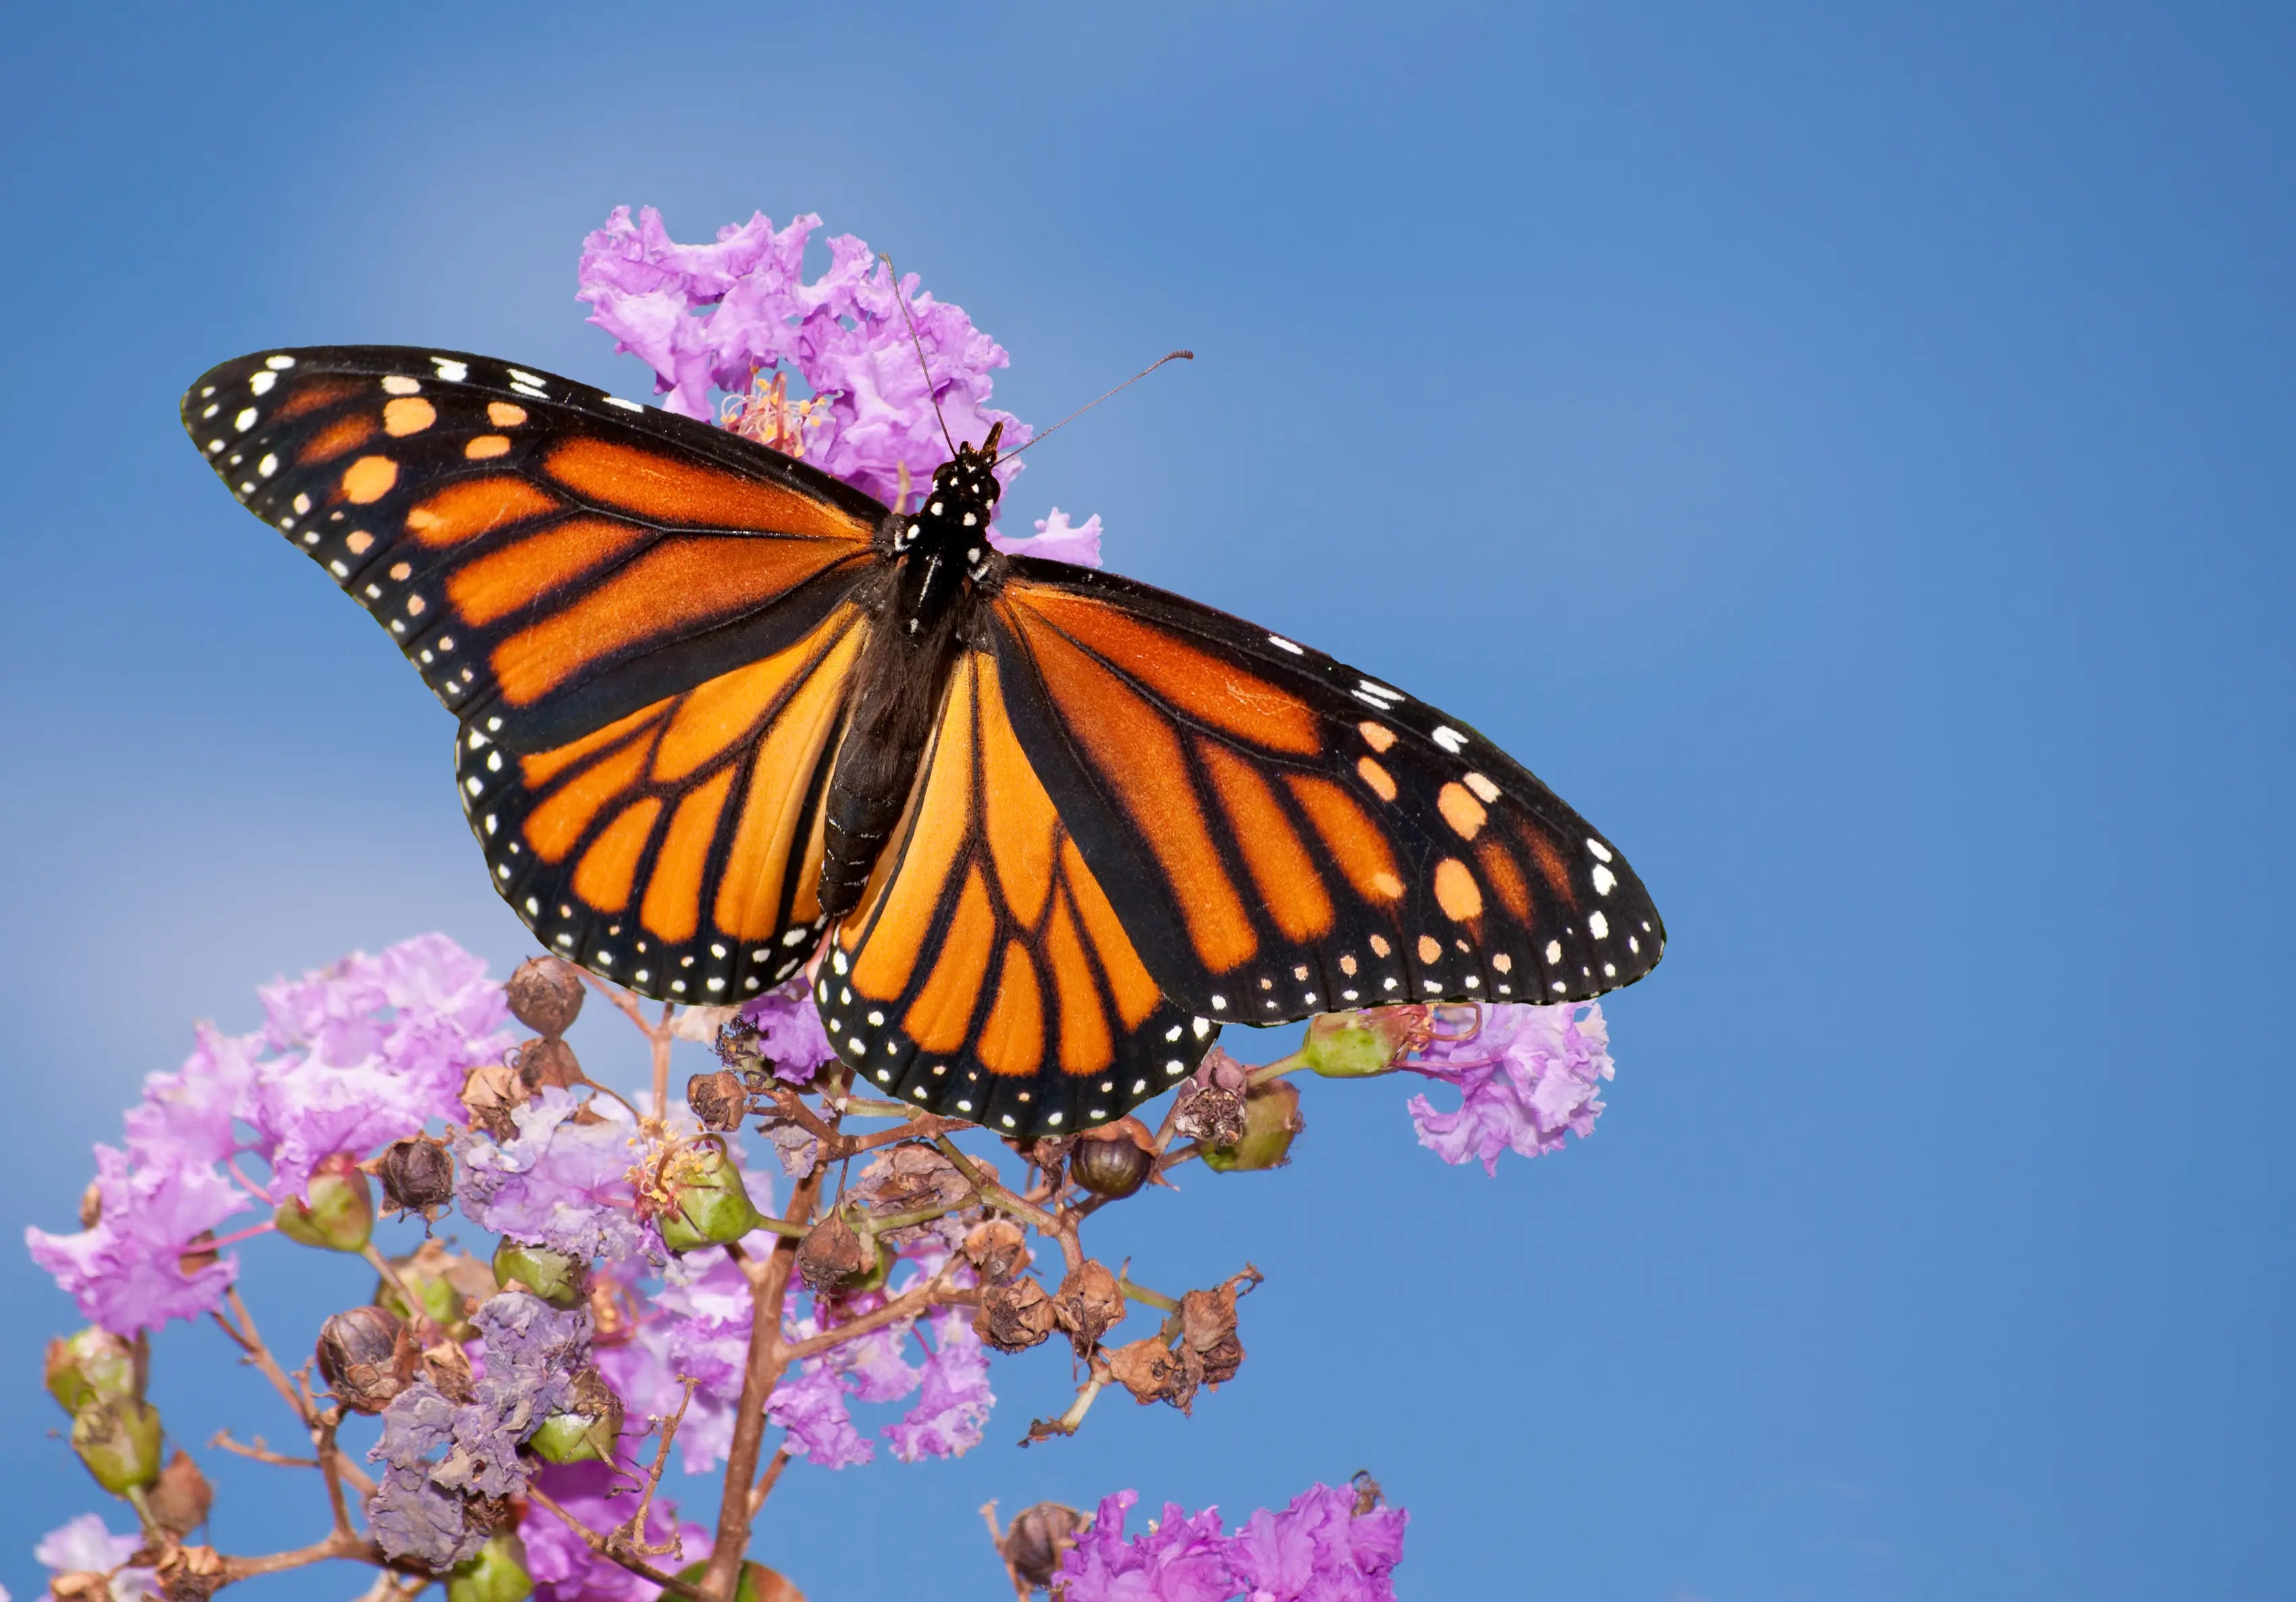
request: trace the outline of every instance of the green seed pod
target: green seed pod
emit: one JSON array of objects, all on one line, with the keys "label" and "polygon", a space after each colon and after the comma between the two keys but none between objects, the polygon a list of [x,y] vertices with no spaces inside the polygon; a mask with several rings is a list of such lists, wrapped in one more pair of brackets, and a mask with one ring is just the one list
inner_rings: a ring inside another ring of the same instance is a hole
[{"label": "green seed pod", "polygon": [[1300,1052],[1305,1064],[1320,1076],[1336,1078],[1368,1077],[1389,1072],[1412,1042],[1408,1008],[1385,1007],[1318,1015],[1311,1021]]},{"label": "green seed pod", "polygon": [[570,1255],[539,1246],[529,1245],[504,1239],[493,1257],[495,1284],[501,1288],[523,1287],[554,1306],[569,1310],[583,1304],[586,1298],[586,1265]]},{"label": "green seed pod", "polygon": [[123,1398],[86,1407],[74,1417],[70,1445],[99,1484],[111,1492],[122,1496],[151,1487],[160,1475],[163,1427],[158,1409],[137,1399]]},{"label": "green seed pod", "polygon": [[374,1218],[371,1185],[347,1154],[337,1154],[322,1161],[309,1179],[308,1203],[291,1198],[280,1204],[274,1220],[281,1234],[297,1242],[315,1247],[348,1253],[361,1252],[371,1240]]},{"label": "green seed pod", "polygon": [[143,1388],[140,1354],[135,1343],[94,1326],[72,1335],[50,1341],[45,1351],[45,1379],[48,1389],[68,1413],[76,1413],[93,1404],[140,1396]]},{"label": "green seed pod", "polygon": [[560,1465],[594,1460],[611,1463],[622,1429],[624,1415],[623,1403],[594,1367],[584,1370],[573,1382],[573,1403],[567,1410],[547,1417],[526,1443],[544,1460]]},{"label": "green seed pod", "polygon": [[686,1148],[669,1159],[660,1181],[668,1204],[655,1220],[667,1246],[675,1253],[738,1241],[755,1228],[762,1220],[748,1195],[739,1171],[720,1144],[711,1139]]},{"label": "green seed pod", "polygon": [[521,1602],[532,1594],[536,1585],[529,1570],[524,1545],[514,1532],[503,1532],[491,1536],[476,1555],[447,1573],[445,1588],[447,1602]]},{"label": "green seed pod", "polygon": [[1288,1164],[1292,1142],[1304,1128],[1298,1088],[1288,1080],[1277,1078],[1250,1089],[1243,1104],[1244,1132],[1236,1141],[1226,1146],[1207,1147],[1201,1155],[1208,1167],[1221,1172],[1271,1170]]}]

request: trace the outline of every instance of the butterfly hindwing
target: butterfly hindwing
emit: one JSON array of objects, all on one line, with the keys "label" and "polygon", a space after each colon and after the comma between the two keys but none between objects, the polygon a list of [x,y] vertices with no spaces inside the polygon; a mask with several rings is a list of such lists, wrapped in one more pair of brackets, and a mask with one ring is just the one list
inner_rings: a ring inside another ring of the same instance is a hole
[{"label": "butterfly hindwing", "polygon": [[996,658],[983,651],[961,653],[906,809],[856,911],[841,923],[816,979],[818,1006],[835,1048],[875,1092],[1016,1135],[1057,1134],[1106,1121],[1177,1082],[1193,1068],[1218,1033],[1217,1024],[1175,1005],[1161,992],[1027,757],[1005,714]]},{"label": "butterfly hindwing", "polygon": [[884,508],[835,480],[739,436],[550,375],[474,356],[389,347],[337,347],[254,355],[216,367],[186,392],[183,419],[196,445],[242,504],[305,551],[388,630],[446,706],[466,722],[493,712],[504,718],[496,739],[524,750],[554,747],[783,646],[810,631],[866,572]]},{"label": "butterfly hindwing", "polygon": [[1348,1006],[1441,999],[1549,1003],[1588,998],[1638,979],[1660,959],[1664,929],[1622,854],[1535,777],[1470,727],[1322,654],[1220,612],[1110,574],[1019,559],[989,608],[1007,707],[1021,744],[1163,991],[1183,1006],[1224,1022],[1277,1023]]}]

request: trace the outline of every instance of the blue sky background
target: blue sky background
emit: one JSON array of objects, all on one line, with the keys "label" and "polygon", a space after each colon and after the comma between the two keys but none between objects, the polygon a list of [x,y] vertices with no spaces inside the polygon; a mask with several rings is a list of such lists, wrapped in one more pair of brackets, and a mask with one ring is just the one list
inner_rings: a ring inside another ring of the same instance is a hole
[{"label": "blue sky background", "polygon": [[[0,1068],[12,1096],[0,1219],[60,1228],[142,1075],[180,1060],[195,1015],[248,1027],[257,982],[437,926],[508,968],[523,932],[491,894],[449,790],[448,722],[374,628],[219,490],[176,425],[175,398],[210,362],[266,345],[377,340],[480,349],[642,394],[644,379],[570,300],[578,242],[617,203],[660,205],[680,236],[808,209],[890,251],[1011,349],[997,400],[1041,425],[1175,344],[1198,352],[1030,456],[1010,516],[1102,513],[1111,564],[1333,650],[1497,735],[1631,852],[1675,936],[1665,967],[1610,1006],[1619,1075],[1596,1139],[1487,1180],[1414,1146],[1398,1082],[1309,1086],[1298,1163],[1122,1209],[1100,1242],[1153,1284],[1204,1284],[1250,1257],[1270,1279],[1245,1305],[1246,1369],[1193,1417],[1106,1401],[1080,1440],[1020,1451],[1010,1443],[1068,1389],[1048,1351],[1001,1366],[990,1441],[957,1464],[789,1474],[758,1544],[816,1598],[1004,1595],[974,1509],[1119,1489],[1242,1513],[1368,1466],[1413,1513],[1404,1593],[1587,1599],[2243,1598],[2286,1593],[2292,1493],[2289,957],[2292,421],[2292,22],[2284,7],[1147,6],[12,8],[0,127],[20,238],[0,259],[9,332],[0,689]],[[0,1581],[37,1595],[36,1536],[101,1499],[56,1439],[36,1354],[73,1310],[12,1248],[0,1257]],[[176,1326],[158,1343],[156,1396],[194,1452],[221,1425],[291,1442],[291,1424],[213,1331]],[[206,1451],[226,1549],[300,1544],[324,1525],[316,1486]],[[266,1241],[248,1251],[248,1294],[286,1347],[368,1287],[356,1267]],[[274,1582],[259,1598],[352,1596],[349,1570]],[[639,1056],[594,1031],[593,1068]]]}]

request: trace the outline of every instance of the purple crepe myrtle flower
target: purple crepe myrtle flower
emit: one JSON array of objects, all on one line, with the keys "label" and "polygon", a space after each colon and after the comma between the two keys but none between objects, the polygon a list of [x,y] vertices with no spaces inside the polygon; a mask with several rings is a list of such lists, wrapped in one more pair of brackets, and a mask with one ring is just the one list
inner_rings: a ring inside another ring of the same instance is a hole
[{"label": "purple crepe myrtle flower", "polygon": [[1406,1513],[1380,1507],[1357,1516],[1354,1491],[1316,1484],[1280,1512],[1259,1509],[1233,1537],[1224,1535],[1217,1508],[1190,1516],[1168,1502],[1152,1531],[1128,1539],[1124,1527],[1137,1494],[1126,1490],[1103,1499],[1090,1526],[1064,1556],[1055,1583],[1062,1602],[1393,1602],[1391,1572],[1401,1558]]},{"label": "purple crepe myrtle flower", "polygon": [[382,1436],[368,1456],[388,1466],[369,1508],[371,1528],[385,1552],[443,1569],[471,1556],[486,1538],[465,1516],[472,1498],[514,1496],[525,1491],[533,1467],[517,1451],[545,1417],[570,1403],[573,1376],[588,1360],[592,1324],[587,1310],[560,1310],[521,1291],[493,1295],[472,1317],[484,1347],[475,1359],[472,1401],[456,1405],[424,1377],[398,1394],[384,1410]]},{"label": "purple crepe myrtle flower", "polygon": [[74,1299],[84,1317],[119,1335],[131,1335],[174,1319],[194,1319],[217,1307],[238,1272],[236,1259],[227,1257],[186,1271],[183,1260],[197,1236],[250,1204],[242,1192],[210,1167],[160,1148],[133,1167],[128,1154],[100,1145],[94,1148],[102,1215],[94,1228],[62,1236],[28,1227],[24,1236],[32,1258]]},{"label": "purple crepe myrtle flower", "polygon": [[118,1535],[111,1533],[101,1516],[91,1512],[76,1517],[45,1535],[34,1549],[34,1557],[50,1571],[51,1578],[74,1573],[113,1573],[109,1589],[113,1602],[134,1602],[160,1595],[154,1569],[120,1567],[143,1546],[143,1537],[135,1533]]},{"label": "purple crepe myrtle flower", "polygon": [[980,442],[1001,421],[1008,449],[1025,442],[1029,431],[1010,415],[988,407],[993,369],[1008,365],[1004,349],[974,328],[962,309],[920,293],[914,275],[895,283],[865,242],[849,234],[830,238],[828,270],[810,283],[802,275],[806,243],[821,219],[806,213],[778,232],[763,214],[722,229],[712,245],[684,245],[670,239],[655,208],[621,208],[584,242],[577,297],[593,306],[591,320],[652,366],[667,408],[700,420],[713,417],[709,389],[745,396],[761,368],[791,369],[827,405],[812,409],[804,438],[792,443],[808,461],[890,505],[900,496],[903,467],[913,485],[922,485],[948,455],[934,410],[936,401],[952,438]]},{"label": "purple crepe myrtle flower", "polygon": [[1007,555],[1036,557],[1096,569],[1102,566],[1101,541],[1103,531],[1099,516],[1094,513],[1083,525],[1071,526],[1066,514],[1054,506],[1047,518],[1035,522],[1036,536],[1029,538],[1012,538],[991,528],[990,544]]},{"label": "purple crepe myrtle flower", "polygon": [[776,1077],[800,1088],[812,1083],[820,1068],[834,1060],[834,1054],[805,978],[801,975],[741,1006],[737,1015],[758,1031],[758,1047],[766,1060],[773,1064]]},{"label": "purple crepe myrtle flower", "polygon": [[1602,1082],[1613,1075],[1605,1022],[1598,1003],[1586,1002],[1545,1006],[1504,1004],[1483,1007],[1480,1031],[1467,1039],[1437,1040],[1400,1065],[1458,1088],[1463,1100],[1456,1112],[1440,1112],[1422,1095],[1407,1104],[1421,1143],[1455,1166],[1477,1159],[1494,1175],[1499,1154],[1510,1149],[1528,1158],[1560,1150],[1568,1134],[1588,1137],[1605,1105],[1598,1098]]},{"label": "purple crepe myrtle flower", "polygon": [[786,1379],[773,1391],[767,1405],[767,1420],[786,1429],[788,1449],[819,1466],[833,1469],[872,1462],[874,1453],[873,1443],[861,1437],[851,1422],[845,1376],[826,1355],[806,1360],[795,1378]]},{"label": "purple crepe myrtle flower", "polygon": [[[698,1382],[676,1438],[685,1473],[701,1475],[717,1466],[729,1449],[747,1355],[752,1306],[747,1280],[726,1251],[713,1245],[671,1259],[663,1266],[661,1288],[652,1296],[635,1337],[627,1344],[600,1351],[594,1360],[626,1406],[626,1430],[643,1430],[646,1417],[672,1416],[683,1399],[683,1377]],[[743,1249],[768,1253],[772,1240],[761,1234],[749,1237]]]},{"label": "purple crepe myrtle flower", "polygon": [[903,1462],[915,1462],[925,1457],[959,1457],[981,1441],[984,1425],[996,1399],[988,1384],[988,1366],[984,1344],[962,1310],[947,1309],[929,1319],[936,1343],[922,1371],[922,1396],[898,1423],[884,1426],[879,1433],[890,1442],[894,1456]]},{"label": "purple crepe myrtle flower", "polygon": [[[536,1503],[525,1514],[519,1527],[537,1602],[652,1602],[660,1589],[593,1551],[564,1522]],[[618,1476],[602,1462],[543,1466],[532,1484],[594,1530],[609,1530],[627,1520],[632,1513],[627,1475],[621,1476],[621,1495],[609,1499]],[[644,1539],[656,1548],[676,1538],[684,1543],[678,1550],[650,1557],[649,1561],[672,1573],[709,1557],[710,1532],[691,1521],[679,1521],[675,1503],[657,1499],[648,1511]]]},{"label": "purple crepe myrtle flower", "polygon": [[587,1104],[603,1116],[595,1123],[574,1121],[584,1104],[565,1089],[547,1086],[530,1105],[512,1112],[517,1135],[503,1142],[475,1128],[457,1139],[459,1197],[466,1215],[480,1227],[526,1243],[542,1245],[586,1261],[602,1255],[611,1261],[664,1253],[657,1237],[636,1220],[630,1171],[644,1155],[635,1122],[619,1105],[602,1097]]},{"label": "purple crepe myrtle flower", "polygon": [[[311,1173],[323,1160],[341,1151],[360,1158],[389,1141],[418,1132],[430,1118],[460,1118],[457,1093],[469,1067],[497,1059],[512,1042],[501,988],[485,978],[484,964],[435,933],[397,944],[373,958],[357,953],[327,968],[261,989],[267,1022],[260,1031],[236,1038],[199,1025],[193,1051],[178,1072],[149,1076],[141,1103],[125,1116],[126,1152],[97,1147],[102,1220],[76,1236],[28,1230],[27,1245],[93,1319],[122,1335],[213,1309],[237,1269],[230,1257],[186,1275],[179,1260],[193,1236],[256,1200],[266,1205],[306,1195]],[[234,1162],[242,1154],[262,1158],[272,1169],[267,1183],[250,1179]]]}]

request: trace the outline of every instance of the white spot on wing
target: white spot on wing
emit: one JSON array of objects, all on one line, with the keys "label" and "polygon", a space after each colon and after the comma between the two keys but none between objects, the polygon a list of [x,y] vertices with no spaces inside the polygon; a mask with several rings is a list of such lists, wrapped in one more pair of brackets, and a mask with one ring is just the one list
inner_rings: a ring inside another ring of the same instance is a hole
[{"label": "white spot on wing", "polygon": [[1267,637],[1270,644],[1292,653],[1305,655],[1303,647],[1280,636],[1270,634]]},{"label": "white spot on wing", "polygon": [[1447,726],[1439,726],[1431,732],[1431,737],[1437,744],[1449,753],[1457,754],[1466,743],[1465,736]]}]

